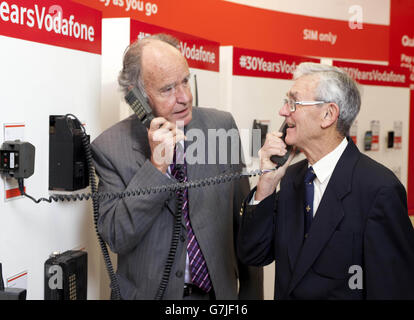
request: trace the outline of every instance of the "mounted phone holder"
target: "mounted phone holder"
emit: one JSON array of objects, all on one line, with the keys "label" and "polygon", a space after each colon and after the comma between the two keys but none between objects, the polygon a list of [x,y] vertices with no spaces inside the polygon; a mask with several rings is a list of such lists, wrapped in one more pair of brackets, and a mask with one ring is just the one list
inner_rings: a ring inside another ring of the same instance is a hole
[{"label": "mounted phone holder", "polygon": [[[253,122],[252,140],[254,141],[255,137],[254,138],[255,130],[260,130],[260,146],[256,146],[260,148],[264,145],[268,131],[269,124],[264,122],[265,121],[256,120],[256,118]],[[260,150],[256,150],[255,145],[252,141],[251,146],[251,156],[253,157],[257,157],[258,155],[258,151]]]},{"label": "mounted phone holder", "polygon": [[[56,190],[73,191],[85,188],[89,185],[88,167],[82,142],[83,136],[83,132],[79,123],[74,119],[61,115],[51,115],[49,118],[49,190]],[[87,136],[88,141],[89,143],[89,136]]]},{"label": "mounted phone holder", "polygon": [[7,177],[11,177],[16,179],[23,178],[27,178],[31,176],[34,172],[35,148],[33,145],[28,142],[24,142],[19,140],[13,141],[5,141],[2,145],[0,151],[0,173]]},{"label": "mounted phone holder", "polygon": [[27,293],[26,289],[20,288],[5,288],[4,285],[2,273],[2,265],[0,262],[0,300],[26,300],[26,297]]}]

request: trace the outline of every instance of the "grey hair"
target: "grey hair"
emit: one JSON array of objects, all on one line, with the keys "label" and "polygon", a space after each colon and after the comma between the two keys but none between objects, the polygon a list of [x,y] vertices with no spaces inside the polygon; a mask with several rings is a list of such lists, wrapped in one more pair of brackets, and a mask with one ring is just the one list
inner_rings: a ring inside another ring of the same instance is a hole
[{"label": "grey hair", "polygon": [[361,106],[361,96],[358,84],[344,71],[336,67],[322,64],[306,62],[298,65],[298,66],[294,72],[294,80],[295,80],[304,75],[315,75],[319,77],[319,82],[315,94],[315,99],[335,103],[338,105],[340,113],[338,118],[337,127],[337,131],[343,136],[348,136],[350,127],[358,114]]},{"label": "grey hair", "polygon": [[118,82],[121,90],[125,96],[132,87],[138,87],[141,91],[146,98],[147,96],[141,76],[142,72],[142,54],[143,48],[151,42],[148,40],[159,40],[169,44],[179,50],[180,48],[180,44],[179,40],[171,36],[166,34],[161,33],[146,37],[140,40],[137,40],[128,46],[124,53],[123,60],[123,67],[118,76]]}]

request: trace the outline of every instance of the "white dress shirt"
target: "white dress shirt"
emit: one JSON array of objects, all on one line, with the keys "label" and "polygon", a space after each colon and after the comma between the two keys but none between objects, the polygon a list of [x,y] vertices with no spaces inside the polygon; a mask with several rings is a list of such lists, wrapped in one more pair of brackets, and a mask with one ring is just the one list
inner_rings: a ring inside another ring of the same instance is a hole
[{"label": "white dress shirt", "polygon": [[[340,144],[332,151],[328,154],[312,165],[313,171],[315,172],[316,176],[313,182],[314,188],[313,215],[314,217],[317,210],[327,186],[334,170],[340,158],[347,146],[348,142],[345,137]],[[310,164],[307,166],[310,167]]]},{"label": "white dress shirt", "polygon": [[[345,137],[340,144],[332,151],[318,161],[312,166],[315,173],[316,177],[313,182],[314,188],[313,215],[314,217],[322,198],[336,165],[347,146],[348,142]],[[256,205],[261,202],[254,199],[255,193],[249,203],[251,205]],[[307,165],[310,167],[310,164]]]}]

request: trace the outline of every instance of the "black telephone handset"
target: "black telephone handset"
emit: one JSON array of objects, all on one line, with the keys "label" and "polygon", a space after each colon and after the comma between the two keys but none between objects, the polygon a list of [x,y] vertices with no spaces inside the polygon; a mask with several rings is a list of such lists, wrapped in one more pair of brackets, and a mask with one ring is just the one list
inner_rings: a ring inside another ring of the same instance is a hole
[{"label": "black telephone handset", "polygon": [[127,94],[125,97],[126,102],[129,104],[132,109],[136,114],[143,125],[149,128],[151,122],[154,118],[151,107],[149,105],[146,98],[143,95],[140,89],[134,86]]},{"label": "black telephone handset", "polygon": [[[270,157],[270,160],[274,163],[275,163],[277,168],[283,166],[286,162],[288,159],[293,148],[291,145],[287,145],[287,151],[285,155],[284,156],[280,156],[274,155]],[[285,141],[286,133],[288,126],[285,119],[285,121],[282,124],[279,130],[279,132],[282,132],[283,134],[281,138],[284,142]]]}]

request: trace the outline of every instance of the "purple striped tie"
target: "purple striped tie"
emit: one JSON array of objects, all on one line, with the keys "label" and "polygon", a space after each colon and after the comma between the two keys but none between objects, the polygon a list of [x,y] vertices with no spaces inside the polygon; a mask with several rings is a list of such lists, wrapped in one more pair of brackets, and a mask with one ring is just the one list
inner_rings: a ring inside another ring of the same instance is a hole
[{"label": "purple striped tie", "polygon": [[[211,282],[204,257],[202,253],[190,223],[188,203],[188,190],[186,187],[183,191],[179,191],[176,193],[182,193],[183,197],[183,204],[182,211],[187,231],[187,239],[188,237],[187,249],[190,265],[192,283],[204,291],[209,292],[211,288]],[[177,162],[180,164],[176,166],[176,150],[182,151],[185,159],[185,154],[178,143],[174,153],[173,164],[170,165],[171,173],[179,182],[187,182],[187,173],[186,164],[184,160]]]}]

